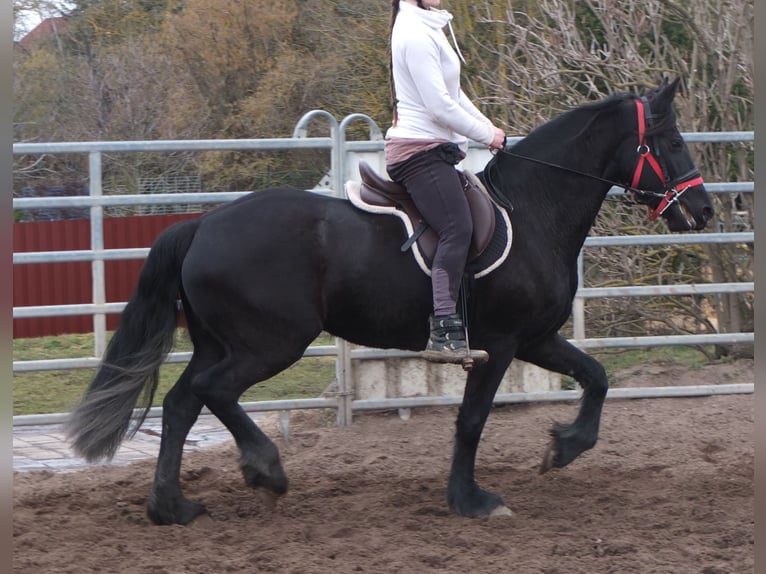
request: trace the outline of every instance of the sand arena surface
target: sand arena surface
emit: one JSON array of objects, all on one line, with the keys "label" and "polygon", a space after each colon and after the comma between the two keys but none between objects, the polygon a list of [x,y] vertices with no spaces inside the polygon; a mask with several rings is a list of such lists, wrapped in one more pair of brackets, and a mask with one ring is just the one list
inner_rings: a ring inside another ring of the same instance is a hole
[{"label": "sand arena surface", "polygon": [[[552,421],[572,421],[578,407],[573,402],[496,407],[491,414],[477,456],[477,481],[500,495],[514,512],[511,518],[467,519],[450,514],[445,504],[456,409],[415,409],[405,422],[394,412],[359,414],[350,428],[336,428],[332,416],[317,411],[292,414],[289,441],[282,440],[275,426],[263,428],[278,442],[291,490],[273,505],[243,484],[232,442],[185,456],[181,482],[187,497],[205,503],[209,512],[188,526],[153,526],[145,516],[144,505],[152,479],[154,460],[68,472],[35,471],[14,474],[14,573],[177,573],[268,572],[304,574],[390,573],[653,574],[740,574],[754,571],[754,403],[752,394],[696,398],[607,400],[598,444],[566,468],[539,475],[537,471]],[[752,360],[690,370],[674,365],[648,365],[617,373],[620,387],[753,382]]]}]

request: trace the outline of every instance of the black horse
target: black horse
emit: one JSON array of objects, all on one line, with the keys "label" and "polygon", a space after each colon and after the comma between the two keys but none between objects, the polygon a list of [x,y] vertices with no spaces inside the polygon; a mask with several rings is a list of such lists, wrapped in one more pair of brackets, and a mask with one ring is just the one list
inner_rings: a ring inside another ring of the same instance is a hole
[{"label": "black horse", "polygon": [[[237,400],[247,388],[291,366],[322,331],[368,347],[423,350],[428,337],[428,317],[432,305],[430,281],[408,253],[400,252],[404,231],[396,218],[362,212],[348,201],[294,189],[261,190],[164,231],[154,243],[129,302],[92,383],[66,425],[75,451],[89,461],[112,457],[122,440],[140,425],[147,410],[133,411],[140,398],[150,404],[157,386],[158,369],[173,343],[179,291],[194,350],[188,366],[164,399],[161,445],[147,512],[155,524],[189,523],[206,508],[183,497],[179,480],[183,442],[204,405],[224,423],[237,442],[245,483],[282,495],[289,485],[276,446],[240,407]],[[455,513],[475,518],[506,510],[500,497],[479,487],[474,478],[476,448],[501,378],[515,357],[576,379],[585,391],[574,423],[555,425],[541,470],[564,466],[596,443],[607,381],[602,365],[557,334],[569,316],[577,284],[577,256],[612,183],[619,182],[655,217],[662,216],[671,231],[701,230],[713,214],[712,204],[676,125],[672,104],[679,81],[661,84],[641,97],[622,93],[571,110],[542,125],[513,147],[496,153],[479,177],[512,204],[513,243],[509,258],[491,274],[474,281],[468,306],[472,344],[489,352],[489,361],[470,370],[457,419],[453,458],[448,484],[448,504]]]}]

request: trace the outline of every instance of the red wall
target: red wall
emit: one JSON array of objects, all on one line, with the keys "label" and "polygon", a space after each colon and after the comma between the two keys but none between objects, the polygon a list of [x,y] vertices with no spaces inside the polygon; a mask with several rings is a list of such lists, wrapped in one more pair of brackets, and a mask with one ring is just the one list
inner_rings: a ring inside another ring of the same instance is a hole
[{"label": "red wall", "polygon": [[[13,307],[92,303],[91,262],[67,262],[63,263],[13,264]],[[90,249],[90,221],[86,219],[45,221],[15,223],[13,230],[13,252],[34,252]],[[149,247],[161,231],[177,221],[199,217],[200,213],[104,218],[104,249]],[[78,316],[13,319],[13,338],[26,338],[69,333],[88,333],[93,331],[92,315]],[[126,302],[132,295],[143,260],[105,261],[106,302]],[[107,317],[107,328],[111,330],[117,327],[119,315],[110,313]]]}]

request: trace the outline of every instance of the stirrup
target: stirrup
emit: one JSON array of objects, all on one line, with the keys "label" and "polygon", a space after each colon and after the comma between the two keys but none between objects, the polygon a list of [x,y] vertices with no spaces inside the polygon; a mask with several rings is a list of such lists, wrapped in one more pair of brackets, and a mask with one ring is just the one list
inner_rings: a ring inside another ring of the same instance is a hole
[{"label": "stirrup", "polygon": [[460,364],[464,370],[469,371],[476,364],[481,364],[487,362],[489,358],[488,352],[481,350],[465,348],[459,351],[426,350],[421,353],[421,357],[430,362],[445,364]]},{"label": "stirrup", "polygon": [[467,342],[467,333],[461,318],[458,314],[438,316],[430,315],[429,322],[431,331],[426,350],[421,353],[422,358],[432,362],[439,363],[460,364],[466,372],[471,369],[475,363],[485,363],[489,357],[487,351],[470,349]]}]

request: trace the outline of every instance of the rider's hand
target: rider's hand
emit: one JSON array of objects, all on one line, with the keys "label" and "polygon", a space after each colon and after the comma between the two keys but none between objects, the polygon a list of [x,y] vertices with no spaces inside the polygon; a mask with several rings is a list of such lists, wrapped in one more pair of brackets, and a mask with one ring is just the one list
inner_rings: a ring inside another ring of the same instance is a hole
[{"label": "rider's hand", "polygon": [[494,127],[494,136],[492,141],[489,147],[490,151],[498,150],[503,149],[506,137],[504,132],[501,128]]}]

